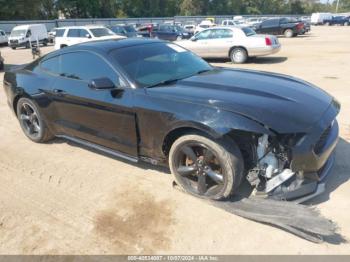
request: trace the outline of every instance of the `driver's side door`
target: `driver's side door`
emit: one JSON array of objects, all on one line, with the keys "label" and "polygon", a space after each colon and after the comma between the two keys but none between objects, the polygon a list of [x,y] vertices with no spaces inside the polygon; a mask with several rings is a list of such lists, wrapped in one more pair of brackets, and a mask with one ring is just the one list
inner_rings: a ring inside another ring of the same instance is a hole
[{"label": "driver's side door", "polygon": [[[133,89],[127,87],[118,73],[111,64],[98,54],[86,51],[78,51],[62,54],[60,57],[60,75],[55,82],[52,89],[51,94],[56,114],[55,125],[58,133],[90,142],[124,153],[131,156],[137,156],[137,146],[136,125],[135,116],[132,105]],[[111,89],[101,90],[92,89],[90,83],[92,79],[107,78],[114,82],[115,88]]]},{"label": "driver's side door", "polygon": [[212,40],[212,31],[211,29],[207,29],[199,33],[194,36],[189,44],[190,45],[189,48],[192,52],[196,53],[197,55],[205,58],[208,57],[208,58],[212,57],[212,55],[209,46]]}]

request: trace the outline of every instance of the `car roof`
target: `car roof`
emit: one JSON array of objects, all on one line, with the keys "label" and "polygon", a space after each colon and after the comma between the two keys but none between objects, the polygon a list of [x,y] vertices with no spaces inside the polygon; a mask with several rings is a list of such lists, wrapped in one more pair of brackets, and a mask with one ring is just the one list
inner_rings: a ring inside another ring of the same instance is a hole
[{"label": "car roof", "polygon": [[75,29],[90,28],[105,28],[105,26],[103,25],[82,25],[80,26],[68,26],[56,28],[57,29]]},{"label": "car roof", "polygon": [[166,41],[155,39],[132,38],[126,38],[122,39],[117,39],[103,40],[91,41],[87,42],[66,47],[48,54],[47,56],[48,58],[63,53],[74,51],[83,50],[87,50],[94,51],[100,53],[106,54],[113,50],[128,47],[136,46],[140,46],[148,44],[161,43],[166,43]]}]

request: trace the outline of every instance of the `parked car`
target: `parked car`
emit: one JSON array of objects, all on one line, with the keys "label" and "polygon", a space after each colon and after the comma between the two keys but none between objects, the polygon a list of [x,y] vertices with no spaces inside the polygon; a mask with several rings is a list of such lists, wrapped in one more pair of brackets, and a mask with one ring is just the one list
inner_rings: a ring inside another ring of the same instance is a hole
[{"label": "parked car", "polygon": [[195,30],[195,33],[193,34],[197,34],[197,33],[202,31],[208,28],[214,27],[217,25],[211,20],[204,20],[199,24],[198,24]]},{"label": "parked car", "polygon": [[173,25],[163,24],[153,29],[152,34],[151,32],[152,37],[164,40],[173,41],[178,40],[187,39],[191,38],[192,34],[188,32],[183,28],[179,26]]},{"label": "parked car", "polygon": [[121,24],[123,25],[116,25],[108,26],[109,29],[115,33],[115,34],[120,35],[131,38],[132,37],[137,37],[139,36],[135,28],[131,25],[127,25]]},{"label": "parked car", "polygon": [[143,37],[150,38],[152,35],[152,31],[153,33],[154,28],[158,28],[159,25],[156,23],[149,23],[151,24],[146,24],[140,25],[137,29],[137,31],[138,35],[139,35]]},{"label": "parked car", "polygon": [[233,63],[245,63],[249,57],[263,56],[275,53],[279,51],[281,47],[277,37],[269,35],[257,35],[254,30],[248,27],[217,27],[213,28],[207,29],[197,34],[188,41],[178,41],[177,44],[195,53],[203,58],[230,58]]},{"label": "parked car", "polygon": [[7,44],[8,42],[8,38],[6,33],[4,32],[6,31],[0,30],[0,45]]},{"label": "parked car", "polygon": [[324,24],[324,20],[326,19],[330,19],[332,18],[332,14],[330,13],[313,13],[311,17],[311,24],[314,25],[322,25]]},{"label": "parked car", "polygon": [[90,25],[86,26],[75,26],[60,28],[56,29],[55,46],[55,50],[60,49],[69,46],[85,42],[91,41],[111,39],[122,39],[126,37],[124,36],[117,35],[109,29],[103,26],[95,25]]},{"label": "parked car", "polygon": [[118,41],[97,41],[73,46],[53,52],[29,64],[4,73],[4,87],[8,103],[18,119],[24,133],[31,141],[43,143],[57,136],[99,151],[133,161],[147,161],[156,165],[169,166],[178,185],[191,194],[208,199],[223,199],[235,194],[245,178],[257,187],[261,196],[281,200],[304,201],[324,192],[326,177],[330,175],[339,134],[339,129],[336,117],[341,109],[339,103],[324,91],[304,81],[284,75],[250,70],[217,68],[213,67],[194,54],[173,43],[147,39],[127,39]]},{"label": "parked car", "polygon": [[288,38],[298,36],[296,35],[301,34],[304,29],[304,24],[301,22],[296,21],[295,19],[283,18],[274,18],[264,21],[258,26],[255,29],[257,33],[269,34],[276,35],[283,35]]},{"label": "parked car", "polygon": [[186,24],[185,26],[184,24],[184,29],[188,32],[193,35],[195,31],[196,27],[196,25],[192,24]]},{"label": "parked car", "polygon": [[233,20],[223,20],[221,25],[224,26],[238,26],[241,24],[237,21]]},{"label": "parked car", "polygon": [[43,24],[32,24],[28,25],[23,25],[17,26],[12,29],[11,34],[8,38],[8,44],[12,49],[16,49],[18,47],[24,47],[29,48],[31,43],[32,44],[36,44],[37,42],[41,43],[45,46],[47,45],[49,41],[46,26]]},{"label": "parked car", "polygon": [[1,51],[0,53],[0,71],[4,70],[4,59],[1,55]]},{"label": "parked car", "polygon": [[304,24],[304,25],[303,29],[299,32],[299,34],[303,34],[307,33],[311,31],[311,20],[308,18],[303,17],[298,19],[297,18],[297,22],[300,22]]},{"label": "parked car", "polygon": [[48,35],[49,43],[54,43],[55,38],[56,34],[56,32],[57,28],[54,28],[48,32]]},{"label": "parked car", "polygon": [[325,19],[323,22],[324,24],[329,26],[336,25],[341,25],[346,26],[350,25],[350,16],[333,16],[333,17],[329,19]]}]

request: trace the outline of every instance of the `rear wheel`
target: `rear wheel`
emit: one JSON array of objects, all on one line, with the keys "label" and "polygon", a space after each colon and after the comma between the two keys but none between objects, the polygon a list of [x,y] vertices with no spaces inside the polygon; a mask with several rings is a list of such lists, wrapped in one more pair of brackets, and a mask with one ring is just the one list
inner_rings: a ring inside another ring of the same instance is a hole
[{"label": "rear wheel", "polygon": [[182,36],[177,36],[176,41],[179,41],[183,39]]},{"label": "rear wheel", "polygon": [[21,98],[17,104],[17,115],[22,129],[25,135],[31,140],[38,143],[42,143],[47,141],[53,138],[53,136],[48,129],[46,124],[43,119],[37,107],[30,99],[26,98]]},{"label": "rear wheel", "polygon": [[245,63],[247,61],[248,57],[247,51],[243,48],[239,47],[235,47],[230,53],[230,58],[233,63],[240,64]]},{"label": "rear wheel", "polygon": [[227,198],[236,191],[241,181],[243,170],[243,161],[242,156],[238,148],[232,140],[226,140],[222,144],[200,135],[194,134],[182,136],[174,142],[171,148],[169,156],[169,164],[172,172],[178,185],[187,192],[191,194],[202,198],[216,200]]},{"label": "rear wheel", "polygon": [[349,26],[349,22],[345,22],[344,25],[345,26]]},{"label": "rear wheel", "polygon": [[286,29],[284,32],[285,37],[289,38],[293,37],[294,33],[292,29]]}]

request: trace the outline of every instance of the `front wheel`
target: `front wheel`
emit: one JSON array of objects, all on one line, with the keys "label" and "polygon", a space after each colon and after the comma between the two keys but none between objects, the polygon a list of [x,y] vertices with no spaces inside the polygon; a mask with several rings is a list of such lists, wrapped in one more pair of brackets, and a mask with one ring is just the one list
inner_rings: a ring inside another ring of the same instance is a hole
[{"label": "front wheel", "polygon": [[178,185],[187,192],[198,197],[207,199],[216,200],[225,199],[235,192],[240,184],[243,172],[243,160],[240,151],[233,141],[227,140],[220,143],[203,136],[195,134],[182,136],[175,141],[171,148],[169,156],[169,164],[172,172]]},{"label": "front wheel", "polygon": [[53,138],[53,136],[48,129],[46,124],[41,115],[39,110],[35,104],[31,100],[27,98],[21,98],[17,104],[17,116],[24,134],[31,140],[35,142],[40,143],[46,142]]},{"label": "front wheel", "polygon": [[248,56],[247,52],[244,48],[238,47],[236,48],[234,48],[230,53],[230,58],[232,62],[238,64],[242,64],[246,62],[248,58]]}]

